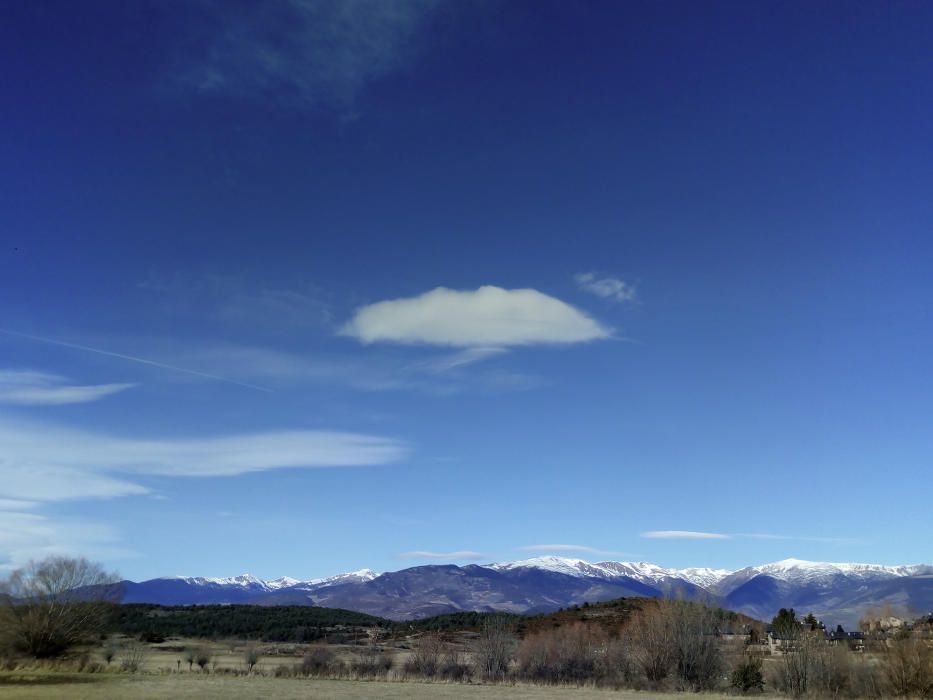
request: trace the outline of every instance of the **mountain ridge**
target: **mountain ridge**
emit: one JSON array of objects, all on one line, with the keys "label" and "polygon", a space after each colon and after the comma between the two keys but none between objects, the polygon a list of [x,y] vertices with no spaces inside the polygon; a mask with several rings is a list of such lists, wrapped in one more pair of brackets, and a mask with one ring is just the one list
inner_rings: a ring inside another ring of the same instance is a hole
[{"label": "mountain ridge", "polygon": [[123,601],[171,605],[247,603],[261,605],[293,604],[343,608],[396,619],[409,619],[450,612],[475,611],[544,612],[572,605],[631,596],[672,597],[701,600],[760,618],[769,619],[781,607],[793,607],[851,627],[867,609],[886,604],[923,613],[933,609],[933,566],[922,564],[900,565],[818,562],[790,559],[733,570],[698,567],[674,569],[647,562],[588,561],[571,557],[543,556],[523,560],[485,564],[419,566],[381,573],[366,569],[302,581],[288,576],[267,580],[248,574],[219,578],[178,576],[123,583]]}]

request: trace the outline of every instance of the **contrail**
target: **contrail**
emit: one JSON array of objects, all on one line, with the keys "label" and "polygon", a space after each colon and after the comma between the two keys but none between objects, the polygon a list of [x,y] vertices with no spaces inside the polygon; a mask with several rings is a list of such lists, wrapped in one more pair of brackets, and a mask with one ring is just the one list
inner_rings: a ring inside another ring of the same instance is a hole
[{"label": "contrail", "polygon": [[223,382],[255,390],[272,393],[271,389],[261,386],[235,380],[221,376],[180,367],[151,360],[68,342],[28,334],[4,329],[0,329],[0,334],[22,338],[34,341],[93,353],[125,360],[209,379]]}]

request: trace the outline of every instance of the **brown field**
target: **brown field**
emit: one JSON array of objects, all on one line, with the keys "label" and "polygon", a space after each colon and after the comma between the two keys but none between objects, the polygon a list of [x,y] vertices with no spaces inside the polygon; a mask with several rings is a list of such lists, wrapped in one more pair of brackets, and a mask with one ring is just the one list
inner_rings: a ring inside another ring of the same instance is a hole
[{"label": "brown field", "polygon": [[[478,700],[559,700],[615,699],[619,700],[685,698],[684,694],[667,694],[580,688],[553,688],[549,687],[370,681],[286,679],[258,676],[230,676],[193,673],[124,675],[120,674],[68,674],[48,672],[0,672],[0,698],[47,699],[55,698],[120,700],[129,699],[196,698],[234,700],[249,698],[305,698],[343,700],[362,698],[412,699],[427,698],[474,698]],[[703,695],[704,698],[726,698],[721,695]]]}]

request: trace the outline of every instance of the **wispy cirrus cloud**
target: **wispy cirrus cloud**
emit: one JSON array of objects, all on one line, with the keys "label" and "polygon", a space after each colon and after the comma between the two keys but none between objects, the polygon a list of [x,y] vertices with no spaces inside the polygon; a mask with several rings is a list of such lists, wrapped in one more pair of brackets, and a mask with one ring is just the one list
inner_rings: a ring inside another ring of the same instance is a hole
[{"label": "wispy cirrus cloud", "polygon": [[297,330],[327,328],[333,323],[333,313],[328,295],[314,284],[303,280],[288,285],[272,283],[247,274],[211,271],[163,270],[151,270],[146,278],[136,286],[148,295],[151,308],[173,318],[181,316],[192,318],[202,324],[218,324],[224,327],[277,330]]},{"label": "wispy cirrus cloud", "polygon": [[60,375],[30,370],[0,370],[0,403],[27,406],[59,405],[87,403],[136,387],[136,383],[116,383],[89,385],[74,384]]},{"label": "wispy cirrus cloud", "polygon": [[412,360],[407,354],[385,353],[348,356],[301,354],[262,347],[224,343],[193,345],[175,360],[196,367],[207,367],[278,389],[306,383],[340,384],[362,391],[376,392],[410,390],[437,395],[449,395],[467,392],[523,391],[539,386],[542,381],[538,376],[499,367],[473,368],[477,364],[503,354],[499,349],[483,348],[469,349],[443,356]]},{"label": "wispy cirrus cloud", "polygon": [[387,464],[401,460],[409,452],[406,444],[391,438],[335,431],[287,430],[195,438],[136,439],[119,437],[43,423],[16,421],[0,417],[0,442],[4,447],[0,460],[0,497],[23,501],[54,501],[94,498],[109,498],[146,493],[148,489],[134,480],[138,476],[189,477],[227,477],[253,472],[287,468],[343,467]]},{"label": "wispy cirrus cloud", "polygon": [[720,533],[696,531],[670,530],[662,530],[658,531],[650,531],[641,533],[641,537],[651,539],[723,540],[744,539],[833,543],[844,543],[855,544],[865,541],[856,538],[840,537],[817,537],[762,533]]},{"label": "wispy cirrus cloud", "polygon": [[10,512],[0,510],[0,571],[10,570],[22,565],[31,559],[39,559],[52,555],[86,556],[96,559],[124,558],[134,556],[134,552],[121,543],[119,532],[108,525],[75,518],[51,518],[36,513]]},{"label": "wispy cirrus cloud", "polygon": [[179,66],[176,76],[180,83],[199,91],[252,99],[272,99],[287,100],[306,106],[348,107],[367,83],[391,73],[408,64],[418,53],[417,35],[437,4],[434,0],[283,0],[279,2],[210,5],[204,32],[197,45],[207,47],[200,55],[188,55],[187,62]]},{"label": "wispy cirrus cloud", "polygon": [[40,336],[0,328],[0,334],[34,342],[66,348],[83,352],[104,356],[179,373],[195,376],[205,379],[222,382],[260,391],[269,392],[268,388],[217,375],[213,373],[196,370],[150,359],[62,340]]},{"label": "wispy cirrus cloud", "polygon": [[483,553],[470,550],[460,550],[447,552],[422,551],[418,550],[401,553],[398,555],[400,559],[409,560],[455,561],[474,561],[486,559],[488,557]]},{"label": "wispy cirrus cloud", "polygon": [[571,305],[534,289],[505,289],[493,286],[484,286],[474,290],[455,290],[439,287],[418,296],[377,302],[358,309],[355,314],[341,329],[341,334],[355,338],[365,344],[381,342],[412,345],[417,344],[470,348],[499,348],[543,344],[572,344],[612,337],[612,330]]},{"label": "wispy cirrus cloud", "polygon": [[697,531],[673,530],[659,530],[653,531],[642,532],[640,537],[651,539],[677,539],[700,540],[725,540],[732,539],[731,535],[720,533]]},{"label": "wispy cirrus cloud", "polygon": [[570,544],[536,544],[516,548],[518,551],[548,553],[570,553],[585,554],[608,555],[620,555],[620,552],[603,550],[584,545]]},{"label": "wispy cirrus cloud", "polygon": [[580,289],[612,302],[620,303],[637,301],[636,287],[619,278],[608,276],[601,276],[594,272],[586,272],[575,274],[574,279]]}]

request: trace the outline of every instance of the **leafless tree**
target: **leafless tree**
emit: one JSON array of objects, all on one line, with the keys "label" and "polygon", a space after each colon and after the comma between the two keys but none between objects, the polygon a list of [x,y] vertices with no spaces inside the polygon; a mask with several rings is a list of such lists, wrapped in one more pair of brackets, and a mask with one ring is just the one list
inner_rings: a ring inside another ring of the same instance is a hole
[{"label": "leafless tree", "polygon": [[717,627],[720,619],[714,608],[686,601],[672,601],[668,606],[666,617],[671,630],[674,669],[680,685],[693,691],[710,690],[716,686],[724,668],[724,662],[716,634]]},{"label": "leafless tree", "polygon": [[553,683],[582,682],[595,680],[607,670],[600,662],[607,653],[609,641],[605,631],[595,626],[577,623],[529,635],[522,640],[517,651],[518,674],[529,680]]},{"label": "leafless tree", "polygon": [[507,672],[512,656],[512,652],[514,645],[514,639],[506,619],[499,614],[486,619],[480,636],[476,643],[474,657],[477,675],[484,679],[491,680],[497,680],[503,678]]},{"label": "leafless tree", "polygon": [[116,584],[119,579],[115,574],[106,572],[100,565],[84,559],[53,556],[39,562],[32,562],[14,571],[2,585],[4,604],[0,613],[0,639],[15,650],[39,658],[57,656],[72,646],[94,637],[105,629],[112,607],[118,596]]},{"label": "leafless tree", "polygon": [[258,645],[250,643],[246,646],[243,653],[243,660],[246,667],[247,673],[251,673],[261,657],[261,651]]},{"label": "leafless tree", "polygon": [[675,645],[670,612],[661,603],[656,607],[647,608],[634,615],[627,627],[626,634],[629,653],[634,663],[649,682],[653,684],[660,684],[669,674],[675,659]]},{"label": "leafless tree", "polygon": [[405,666],[405,671],[431,678],[437,675],[440,670],[441,662],[446,649],[444,642],[438,633],[429,633],[422,636]]},{"label": "leafless tree", "polygon": [[120,648],[119,644],[114,637],[108,637],[104,644],[102,651],[102,655],[108,666],[109,666],[118,653]]},{"label": "leafless tree", "polygon": [[883,672],[893,695],[906,697],[910,696],[923,697],[933,696],[933,649],[922,639],[904,636],[890,641],[885,652],[881,655]]},{"label": "leafless tree", "polygon": [[194,648],[193,653],[193,662],[198,665],[202,673],[213,657],[213,652],[209,644],[205,643]]}]

